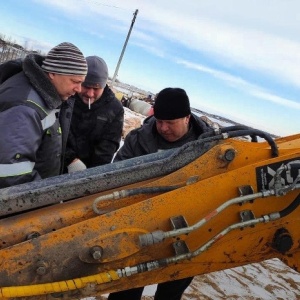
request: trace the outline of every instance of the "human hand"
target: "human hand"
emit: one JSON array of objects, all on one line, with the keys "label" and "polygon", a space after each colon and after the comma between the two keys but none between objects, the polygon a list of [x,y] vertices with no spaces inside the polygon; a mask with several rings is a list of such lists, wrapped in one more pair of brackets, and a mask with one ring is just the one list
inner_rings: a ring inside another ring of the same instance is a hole
[{"label": "human hand", "polygon": [[68,171],[68,173],[71,173],[84,170],[86,169],[86,165],[79,159],[78,158],[74,159],[67,167]]}]

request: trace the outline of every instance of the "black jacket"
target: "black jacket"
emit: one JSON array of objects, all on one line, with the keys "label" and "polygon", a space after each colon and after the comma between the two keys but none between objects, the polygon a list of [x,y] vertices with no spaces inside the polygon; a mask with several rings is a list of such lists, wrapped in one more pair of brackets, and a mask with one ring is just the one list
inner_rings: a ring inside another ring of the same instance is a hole
[{"label": "black jacket", "polygon": [[0,65],[0,142],[0,188],[6,187],[49,177],[59,175],[62,170],[63,145],[65,145],[70,121],[71,111],[70,107],[67,103],[63,103],[55,88],[48,77],[40,67],[44,58],[43,56],[30,54],[23,60],[9,61]]},{"label": "black jacket", "polygon": [[[161,138],[156,129],[156,120],[154,116],[152,116],[145,119],[143,126],[139,128],[132,130],[126,137],[123,145],[118,152],[114,160],[114,161],[118,161],[140,156],[148,154],[157,152],[159,149],[159,144],[162,138]],[[190,124],[190,129],[188,133],[183,137],[175,142],[169,142],[165,141],[164,145],[164,149],[169,149],[179,147],[186,143],[196,139],[203,133],[213,130],[210,126],[201,119],[195,115],[191,113]]]},{"label": "black jacket", "polygon": [[70,134],[69,134],[65,159],[65,166],[67,166],[76,158],[78,158],[89,168],[109,163],[111,162],[115,152],[118,150],[122,134],[124,119],[124,110],[122,104],[115,96],[108,86],[106,86],[100,99],[93,103],[90,108],[80,99],[78,95],[75,95],[75,101],[71,124]]}]

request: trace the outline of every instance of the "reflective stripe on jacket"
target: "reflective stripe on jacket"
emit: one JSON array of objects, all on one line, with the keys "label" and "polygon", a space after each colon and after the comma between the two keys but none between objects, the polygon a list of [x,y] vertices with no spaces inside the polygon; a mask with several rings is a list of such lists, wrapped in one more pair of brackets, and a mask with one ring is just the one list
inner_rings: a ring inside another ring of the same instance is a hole
[{"label": "reflective stripe on jacket", "polygon": [[[8,78],[0,85],[0,180],[0,188],[6,187],[49,177],[59,175],[61,170],[62,144],[62,132],[59,119],[62,101],[47,75],[43,72],[38,63],[42,61],[41,57],[32,55],[24,60],[23,67],[24,71],[19,72]],[[1,72],[4,72],[10,65],[1,66]]]}]

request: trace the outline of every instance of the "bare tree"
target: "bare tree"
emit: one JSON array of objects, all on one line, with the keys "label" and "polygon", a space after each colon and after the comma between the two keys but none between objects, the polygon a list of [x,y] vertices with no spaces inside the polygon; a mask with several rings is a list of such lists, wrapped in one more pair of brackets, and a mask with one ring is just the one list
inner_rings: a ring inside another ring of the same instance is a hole
[{"label": "bare tree", "polygon": [[10,37],[5,36],[5,35],[0,33],[0,63],[10,60],[11,60],[23,57],[29,53],[33,52],[37,53],[38,52],[32,50],[24,49],[24,47],[18,44],[17,44],[16,40],[14,40]]}]

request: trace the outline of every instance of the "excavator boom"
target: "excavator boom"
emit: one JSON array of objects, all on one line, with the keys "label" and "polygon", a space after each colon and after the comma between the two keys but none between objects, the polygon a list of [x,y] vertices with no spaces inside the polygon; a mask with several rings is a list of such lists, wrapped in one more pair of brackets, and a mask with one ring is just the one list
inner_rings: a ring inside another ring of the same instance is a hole
[{"label": "excavator boom", "polygon": [[[91,296],[218,271],[278,257],[294,270],[300,271],[300,233],[299,229],[300,215],[300,134],[274,139],[264,132],[248,128],[226,127],[213,135],[205,134],[196,141],[179,148],[127,160],[71,174],[64,175],[0,190],[1,217],[0,222],[0,298],[9,299],[24,297],[31,299],[49,299],[53,298],[70,299]],[[253,142],[248,141],[244,136],[250,136]]]}]

